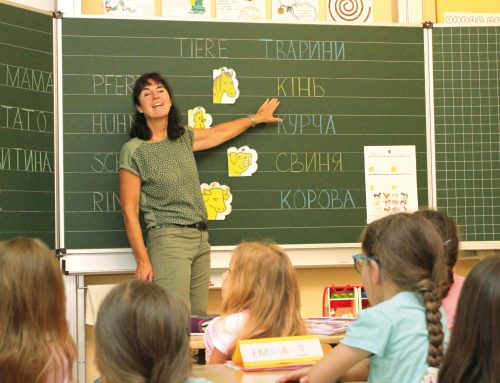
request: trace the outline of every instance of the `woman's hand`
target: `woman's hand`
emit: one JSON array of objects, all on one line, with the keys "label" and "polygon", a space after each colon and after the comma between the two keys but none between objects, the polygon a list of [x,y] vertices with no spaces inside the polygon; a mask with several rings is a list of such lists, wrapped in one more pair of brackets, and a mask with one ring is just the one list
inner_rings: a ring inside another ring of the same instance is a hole
[{"label": "woman's hand", "polygon": [[297,370],[296,370],[276,380],[276,383],[298,382],[303,383],[308,383],[308,379],[307,375],[310,369],[311,368],[307,367]]},{"label": "woman's hand", "polygon": [[281,122],[282,119],[274,116],[275,110],[279,107],[280,101],[276,98],[267,98],[264,102],[259,108],[254,116],[256,124],[263,123],[272,123]]},{"label": "woman's hand", "polygon": [[146,259],[138,262],[135,274],[135,278],[137,279],[151,281],[153,280],[153,271],[152,266],[149,260],[150,259]]}]

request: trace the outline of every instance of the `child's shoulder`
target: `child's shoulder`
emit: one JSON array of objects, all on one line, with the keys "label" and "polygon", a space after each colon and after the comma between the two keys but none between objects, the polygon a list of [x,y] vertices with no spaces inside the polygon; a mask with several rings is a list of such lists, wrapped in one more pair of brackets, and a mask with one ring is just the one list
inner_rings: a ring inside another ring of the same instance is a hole
[{"label": "child's shoulder", "polygon": [[246,311],[242,311],[244,312],[239,312],[226,315],[222,315],[212,320],[209,326],[216,329],[220,329],[226,332],[238,332],[242,328],[244,324],[247,319],[248,315]]}]

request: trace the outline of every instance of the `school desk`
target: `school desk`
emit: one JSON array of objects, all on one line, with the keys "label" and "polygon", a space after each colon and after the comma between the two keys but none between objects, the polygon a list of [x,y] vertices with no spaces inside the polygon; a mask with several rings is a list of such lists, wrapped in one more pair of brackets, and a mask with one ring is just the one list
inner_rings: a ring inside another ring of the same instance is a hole
[{"label": "school desk", "polygon": [[[193,368],[193,374],[197,376],[205,378],[215,383],[273,383],[280,377],[290,372],[288,371],[277,371],[255,372],[244,372],[230,368],[224,365],[195,365]],[[355,382],[359,383],[363,382]]]},{"label": "school desk", "polygon": [[[192,335],[190,338],[190,343],[191,349],[196,350],[205,348],[204,340],[204,336],[202,335]],[[337,334],[328,336],[319,336],[321,344],[335,344],[339,343],[342,338],[343,338],[345,334],[343,333],[339,333],[341,334]]]}]

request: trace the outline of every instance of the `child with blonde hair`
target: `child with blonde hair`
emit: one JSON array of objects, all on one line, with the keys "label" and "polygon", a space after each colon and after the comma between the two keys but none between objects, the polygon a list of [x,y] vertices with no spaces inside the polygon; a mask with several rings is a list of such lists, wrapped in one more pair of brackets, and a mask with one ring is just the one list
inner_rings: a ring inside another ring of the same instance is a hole
[{"label": "child with blonde hair", "polygon": [[442,319],[439,288],[446,277],[442,243],[439,235],[426,219],[415,214],[399,213],[375,221],[367,226],[362,241],[362,253],[354,256],[354,267],[361,274],[368,297],[372,307],[362,310],[355,321],[348,327],[345,337],[330,353],[310,369],[301,369],[278,380],[280,382],[296,381],[313,383],[358,380],[378,382],[419,383],[431,367],[435,376],[442,359],[446,326]]},{"label": "child with blonde hair", "polygon": [[5,383],[66,383],[73,382],[72,367],[76,354],[76,348],[70,336],[66,319],[66,300],[61,270],[55,256],[40,239],[17,238],[0,242],[0,382]]},{"label": "child with blonde hair", "polygon": [[234,350],[237,340],[273,337],[302,335],[306,333],[305,326],[300,313],[300,294],[295,271],[289,258],[282,248],[274,244],[263,242],[249,242],[238,245],[233,252],[228,271],[224,272],[222,291],[222,315],[211,321],[205,332],[206,359],[209,364],[223,363],[230,358]]}]

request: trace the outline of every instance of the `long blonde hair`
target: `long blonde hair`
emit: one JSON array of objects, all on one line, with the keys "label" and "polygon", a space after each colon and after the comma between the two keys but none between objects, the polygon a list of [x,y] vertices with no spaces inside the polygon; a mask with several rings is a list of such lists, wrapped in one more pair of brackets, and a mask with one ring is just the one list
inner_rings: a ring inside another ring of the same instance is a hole
[{"label": "long blonde hair", "polygon": [[185,381],[190,373],[191,365],[189,342],[189,331],[188,310],[185,304],[162,288],[150,282],[139,280],[133,280],[127,283],[116,286],[106,297],[100,307],[95,327],[96,364],[106,383],[180,383]]},{"label": "long blonde hair", "polygon": [[249,242],[238,245],[232,253],[230,283],[229,290],[224,295],[222,303],[222,310],[224,315],[245,311],[249,314],[242,331],[238,334],[238,339],[249,339],[270,337],[303,335],[306,331],[300,312],[300,294],[296,274],[289,258],[282,248],[272,243],[260,242]]},{"label": "long blonde hair", "polygon": [[69,334],[66,317],[64,284],[58,262],[45,244],[38,239],[17,238],[0,242],[0,375],[2,383],[59,383],[69,376],[76,353],[76,348]]}]

